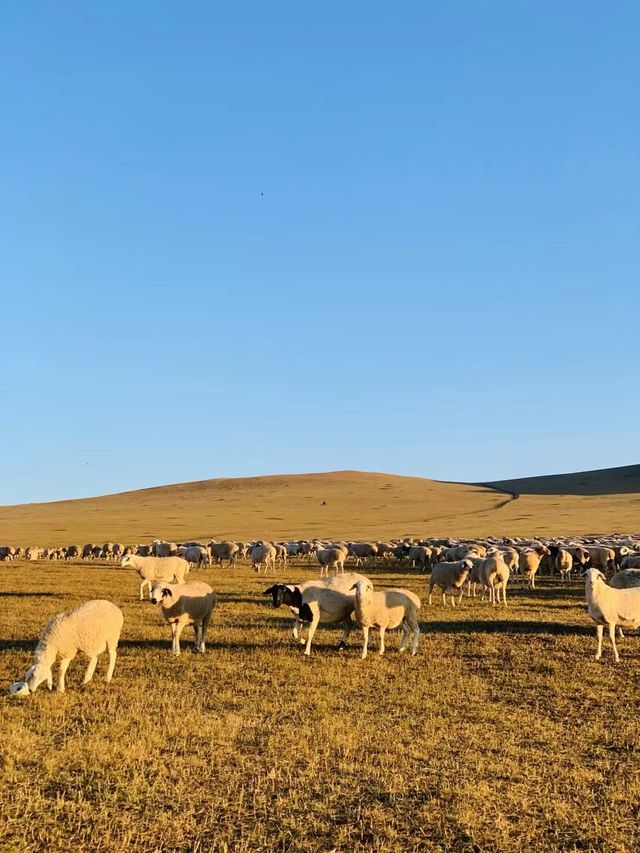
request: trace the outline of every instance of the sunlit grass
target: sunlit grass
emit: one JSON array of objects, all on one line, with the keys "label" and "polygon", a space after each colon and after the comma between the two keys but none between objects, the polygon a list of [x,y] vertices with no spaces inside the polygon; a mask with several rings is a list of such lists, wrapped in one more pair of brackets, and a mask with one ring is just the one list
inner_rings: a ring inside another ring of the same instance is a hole
[{"label": "sunlit grass", "polygon": [[[398,655],[399,634],[390,636],[387,656],[359,660],[360,631],[354,632],[348,651],[338,653],[339,629],[319,628],[310,660],[293,644],[287,610],[273,610],[260,593],[271,581],[247,568],[199,572],[221,594],[205,656],[190,653],[191,629],[185,630],[182,657],[171,658],[169,632],[153,605],[138,602],[136,575],[105,564],[17,564],[0,564],[2,721],[0,725],[0,810],[3,850],[219,850],[223,851],[598,850],[637,850],[640,795],[637,712],[640,645],[634,635],[620,642],[622,663],[615,667],[608,646],[602,662],[594,662],[595,636],[584,606],[582,584],[543,579],[535,593],[513,589],[507,611],[465,599],[460,609],[426,604],[424,575],[389,570],[371,573],[377,585],[405,585],[421,595],[423,633],[417,658]],[[44,687],[26,701],[9,698],[5,686],[25,673],[39,632],[51,614],[93,597],[107,597],[124,609],[125,623],[114,681],[105,685],[106,655],[100,662],[93,683],[81,688],[84,661],[75,660],[68,671],[66,695],[49,694]],[[299,564],[278,575],[292,581],[317,575],[315,570]]]}]

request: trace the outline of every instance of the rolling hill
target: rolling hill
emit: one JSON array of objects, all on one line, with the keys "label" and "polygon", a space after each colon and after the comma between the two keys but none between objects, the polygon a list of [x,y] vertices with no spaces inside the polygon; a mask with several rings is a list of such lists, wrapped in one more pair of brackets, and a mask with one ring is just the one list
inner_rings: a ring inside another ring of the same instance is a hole
[{"label": "rolling hill", "polygon": [[580,472],[496,481],[482,484],[498,490],[527,495],[602,495],[640,493],[640,465],[630,465],[621,467]]},{"label": "rolling hill", "polygon": [[[210,537],[244,539],[263,537],[273,539],[312,537],[368,539],[407,535],[442,536],[569,534],[640,529],[640,483],[635,493],[621,488],[619,492],[582,494],[537,492],[528,494],[518,489],[519,498],[513,499],[516,481],[487,484],[446,483],[422,478],[341,470],[327,473],[208,480],[165,486],[77,500],[0,507],[0,543],[53,545],[94,541],[144,542],[157,537],[180,540]],[[628,483],[626,469],[611,469],[592,479],[616,487],[616,470],[622,471],[619,482]],[[530,479],[540,491],[551,477]],[[563,475],[578,480],[588,474]]]}]

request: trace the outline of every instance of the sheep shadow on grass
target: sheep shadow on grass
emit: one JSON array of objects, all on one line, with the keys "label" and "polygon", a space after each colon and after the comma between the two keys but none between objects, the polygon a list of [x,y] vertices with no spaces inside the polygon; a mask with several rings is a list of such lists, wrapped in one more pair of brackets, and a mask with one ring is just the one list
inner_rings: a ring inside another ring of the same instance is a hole
[{"label": "sheep shadow on grass", "polygon": [[552,622],[539,621],[481,620],[477,619],[466,621],[428,621],[421,625],[425,633],[462,634],[526,634],[566,636],[587,636],[593,633],[593,626]]}]

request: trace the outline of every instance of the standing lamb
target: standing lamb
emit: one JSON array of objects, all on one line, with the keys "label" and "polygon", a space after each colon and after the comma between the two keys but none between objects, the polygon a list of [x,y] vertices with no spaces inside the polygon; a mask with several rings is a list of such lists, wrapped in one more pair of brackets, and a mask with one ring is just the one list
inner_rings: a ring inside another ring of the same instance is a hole
[{"label": "standing lamb", "polygon": [[33,664],[23,679],[32,694],[42,682],[46,681],[50,690],[53,686],[52,668],[56,660],[60,659],[57,691],[61,693],[65,691],[65,676],[68,666],[79,651],[90,659],[83,680],[86,685],[93,677],[99,655],[108,650],[109,660],[106,681],[111,681],[115,667],[118,643],[123,624],[123,612],[110,601],[98,599],[89,601],[70,611],[57,614],[45,626],[34,654]]},{"label": "standing lamb", "polygon": [[138,574],[142,580],[140,586],[140,601],[144,598],[143,592],[145,587],[151,588],[153,582],[160,580],[169,582],[175,579],[180,584],[184,583],[186,575],[190,569],[187,561],[180,557],[145,557],[138,555],[129,554],[122,558],[120,566],[133,568]]},{"label": "standing lamb", "polygon": [[375,592],[371,580],[359,581],[354,585],[355,593],[355,610],[356,618],[362,627],[364,636],[363,644],[362,659],[366,659],[370,627],[378,627],[380,632],[380,642],[379,655],[385,654],[384,636],[387,629],[402,627],[403,636],[399,652],[404,651],[407,647],[410,634],[413,634],[411,654],[416,655],[420,633],[418,614],[421,604],[420,600],[416,594],[406,589],[390,588]]},{"label": "standing lamb", "polygon": [[169,584],[157,581],[153,585],[150,596],[152,603],[161,605],[162,614],[166,622],[171,626],[172,636],[172,654],[176,656],[180,655],[180,637],[183,630],[187,625],[194,625],[194,652],[204,652],[207,629],[218,598],[209,585],[200,581],[194,581],[184,584]]}]

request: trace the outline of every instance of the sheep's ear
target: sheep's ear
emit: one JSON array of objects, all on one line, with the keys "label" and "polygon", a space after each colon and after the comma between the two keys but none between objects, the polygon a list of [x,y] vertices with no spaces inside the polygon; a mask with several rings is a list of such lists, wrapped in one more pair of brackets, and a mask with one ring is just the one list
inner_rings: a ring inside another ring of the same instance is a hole
[{"label": "sheep's ear", "polygon": [[167,597],[171,597],[172,593],[172,591],[168,588],[166,587],[162,589],[162,596],[163,598]]},{"label": "sheep's ear", "polygon": [[356,589],[357,585],[358,584],[353,584],[351,588],[349,589],[352,590]]},{"label": "sheep's ear", "polygon": [[263,591],[262,595],[271,595],[276,589],[276,585],[273,585],[267,589]]}]

